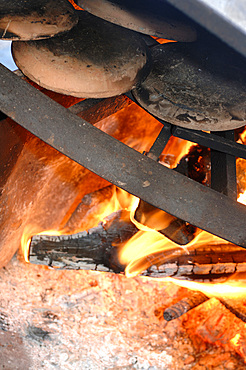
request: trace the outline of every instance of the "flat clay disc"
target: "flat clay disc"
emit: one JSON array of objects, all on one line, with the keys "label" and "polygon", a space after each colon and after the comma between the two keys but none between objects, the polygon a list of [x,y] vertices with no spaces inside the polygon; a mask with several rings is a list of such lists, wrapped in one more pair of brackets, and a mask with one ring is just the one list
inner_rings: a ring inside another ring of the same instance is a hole
[{"label": "flat clay disc", "polygon": [[246,76],[245,59],[227,47],[205,45],[201,42],[190,44],[171,43],[154,47],[151,52],[153,61],[152,70],[144,82],[133,90],[133,95],[142,107],[157,117],[175,125],[196,130],[218,131],[234,129],[246,125]]},{"label": "flat clay disc", "polygon": [[61,93],[78,97],[89,98],[97,98],[114,96],[128,91],[146,76],[150,69],[148,61],[148,49],[141,36],[135,32],[110,23],[94,16],[84,11],[79,11],[79,22],[72,30],[60,36],[48,39],[36,41],[20,41],[12,43],[12,52],[15,63],[24,74],[32,80],[43,87]]},{"label": "flat clay disc", "polygon": [[158,0],[152,1],[154,0],[77,0],[77,4],[87,11],[101,18],[124,27],[146,34],[171,40],[190,42],[196,40],[196,32],[193,26],[189,20],[179,12],[165,2]]},{"label": "flat clay disc", "polygon": [[73,7],[68,0],[26,0],[28,1],[20,0],[0,0],[0,38],[8,40],[28,40],[41,39],[54,36],[55,35],[69,30],[77,23],[78,18]]}]

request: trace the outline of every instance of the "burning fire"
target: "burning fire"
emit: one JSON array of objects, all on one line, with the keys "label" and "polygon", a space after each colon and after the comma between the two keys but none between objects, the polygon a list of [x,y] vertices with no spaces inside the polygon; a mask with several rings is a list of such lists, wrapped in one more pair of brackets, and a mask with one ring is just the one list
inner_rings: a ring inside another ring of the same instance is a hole
[{"label": "burning fire", "polygon": [[[140,231],[124,244],[119,246],[120,253],[119,258],[120,262],[126,266],[125,273],[127,277],[134,277],[155,264],[168,262],[169,255],[178,256],[186,254],[198,247],[204,245],[221,243],[225,244],[225,241],[208,233],[203,231],[197,235],[190,243],[185,246],[180,245],[170,240],[158,231],[165,222],[168,227],[170,220],[167,214],[165,220],[161,219],[161,212],[156,209],[155,213],[149,216],[148,223],[149,227],[144,225],[135,219],[135,212],[139,203],[139,199],[129,194],[122,190],[116,189],[110,201],[104,202],[99,213],[95,215],[93,221],[95,227],[112,213],[121,209],[130,211],[130,217],[131,221]],[[126,144],[141,152],[149,150],[157,134],[155,133],[163,127],[152,117],[133,104],[131,107],[132,122],[126,127],[125,113],[120,111],[112,116],[100,121],[96,126]],[[159,162],[171,168],[176,167],[180,160],[189,150],[193,144],[184,140],[173,137],[171,137],[162,154]],[[225,294],[232,291],[236,294],[245,294],[246,290],[246,285],[240,286],[237,282],[237,289],[230,281],[230,284],[204,284],[187,281],[180,281],[173,279],[166,279],[166,281],[172,281],[179,285],[195,290],[200,290],[209,295],[217,295],[221,292]],[[28,225],[25,229],[21,241],[22,252],[27,263],[31,237],[36,234],[55,235],[68,234],[63,224],[59,230],[51,230],[45,231],[34,225]],[[246,205],[246,191],[239,195],[238,201]],[[129,132],[133,123],[136,133],[135,137],[129,136]],[[76,233],[82,231],[81,229],[74,229],[68,233]],[[244,132],[240,138],[241,142],[246,141]],[[162,252],[168,252],[168,257],[163,257]],[[139,132],[137,131],[136,124],[139,120]],[[119,121],[123,121],[123,127],[119,126]],[[142,121],[146,121],[145,126]],[[123,138],[118,136],[123,134]]]},{"label": "burning fire", "polygon": [[[173,253],[173,256],[179,256],[188,252],[200,246],[208,244],[224,243],[225,241],[204,231],[199,234],[189,243],[185,246],[178,245],[164,236],[164,235],[158,232],[159,227],[160,210],[156,209],[155,213],[150,215],[148,222],[151,227],[146,226],[137,221],[134,216],[140,200],[137,198],[120,189],[115,188],[112,198],[103,207],[100,213],[96,214],[94,218],[95,226],[104,220],[107,216],[120,209],[124,209],[130,211],[130,217],[131,221],[140,230],[130,240],[120,247],[120,252],[119,259],[122,264],[126,265],[125,273],[127,277],[134,277],[154,264],[158,263],[161,257],[161,263],[167,262],[170,256],[163,260],[163,256],[158,252],[169,251]],[[26,227],[21,240],[21,248],[26,262],[28,262],[28,256],[31,237],[36,234],[55,235],[67,234],[65,230],[55,230],[41,231],[35,226],[30,225]],[[214,286],[209,284],[205,289],[203,284],[174,280],[178,284],[196,290],[205,290],[207,294],[213,294]],[[238,201],[246,205],[246,191],[239,196]],[[225,285],[221,287],[217,283],[218,291],[222,290]],[[169,222],[168,214],[166,219],[167,227]],[[82,230],[73,230],[74,234]],[[163,220],[160,221],[163,227]],[[230,291],[230,287],[225,289]],[[188,148],[191,146],[188,143]],[[185,146],[185,151],[188,149]],[[242,289],[245,290],[244,286]]]},{"label": "burning fire", "polygon": [[[95,216],[95,226],[104,220],[107,216],[120,209],[124,209],[130,211],[130,217],[131,221],[140,231],[121,247],[119,258],[121,263],[127,265],[125,272],[127,277],[133,277],[139,274],[146,269],[160,260],[163,264],[166,261],[157,253],[164,251],[173,251],[173,255],[176,256],[187,253],[192,250],[203,245],[224,243],[223,240],[204,231],[197,235],[190,243],[185,246],[178,245],[158,232],[158,218],[160,211],[156,210],[155,215],[151,214],[150,219],[153,229],[140,223],[134,218],[135,212],[139,203],[139,199],[120,189],[116,188],[110,200],[102,210],[101,213]],[[36,234],[51,235],[56,235],[67,234],[62,230],[51,230],[39,232],[35,226],[28,226],[23,234],[21,242],[22,250],[25,259],[28,263],[28,254],[31,237]],[[201,290],[205,289],[206,293],[212,295],[216,286],[216,291],[225,293],[223,289],[230,290],[231,285],[228,287],[223,284],[212,285],[208,284],[208,288],[204,288],[204,284],[187,281],[178,281],[174,279],[166,279],[169,281],[174,281],[179,285],[187,287],[194,290]],[[246,204],[246,192],[239,196],[239,202]],[[246,287],[241,287],[242,290],[246,292]],[[234,293],[238,292],[233,285]],[[75,230],[76,233],[82,230]],[[155,223],[154,228],[153,219]],[[167,221],[168,224],[168,216]]]},{"label": "burning fire", "polygon": [[[133,277],[137,275],[148,268],[152,265],[157,263],[161,260],[162,263],[166,262],[170,259],[170,255],[166,259],[159,255],[158,252],[167,251],[173,251],[173,256],[179,256],[183,254],[189,254],[189,251],[203,245],[214,244],[224,242],[221,238],[212,235],[204,231],[194,238],[195,239],[185,246],[179,245],[173,242],[157,231],[151,230],[152,231],[141,232],[141,231],[131,238],[124,246],[120,256],[122,262],[126,263],[127,267],[125,273],[127,277]],[[151,254],[153,257],[150,258]]]},{"label": "burning fire", "polygon": [[181,287],[187,288],[191,290],[200,291],[209,297],[213,297],[222,298],[230,297],[232,299],[236,299],[241,298],[246,296],[246,281],[242,280],[235,279],[234,276],[233,280],[223,283],[218,283],[214,284],[208,283],[202,283],[191,281],[180,280],[171,278],[164,278],[165,281],[173,283]]},{"label": "burning fire", "polygon": [[83,10],[81,7],[76,4],[73,0],[69,0],[69,1],[73,6],[76,10]]},{"label": "burning fire", "polygon": [[246,205],[246,190],[245,192],[240,194],[237,200],[239,202]]}]

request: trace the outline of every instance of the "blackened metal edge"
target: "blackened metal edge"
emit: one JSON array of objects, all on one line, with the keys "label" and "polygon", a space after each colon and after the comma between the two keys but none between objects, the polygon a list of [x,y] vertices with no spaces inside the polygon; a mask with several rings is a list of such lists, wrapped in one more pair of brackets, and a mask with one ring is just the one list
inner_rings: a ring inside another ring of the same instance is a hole
[{"label": "blackened metal edge", "polygon": [[[246,29],[239,27],[238,23],[227,14],[223,14],[214,8],[208,0],[163,0],[163,2],[167,1],[167,2],[187,15],[195,21],[204,27],[209,31],[214,34],[233,48],[246,57]],[[234,11],[240,12],[240,6],[234,1],[233,3]]]},{"label": "blackened metal edge", "polygon": [[246,207],[217,192],[198,183],[157,163],[151,159],[139,153],[101,131],[84,120],[74,115],[68,110],[52,100],[21,79],[0,64],[0,109],[19,124],[56,149],[100,176],[123,189],[157,207],[198,227],[238,245],[246,248]]},{"label": "blackened metal edge", "polygon": [[246,159],[246,145],[238,143],[223,137],[215,135],[214,133],[210,133],[188,129],[181,127],[177,126],[173,126],[172,131],[172,135],[176,137],[184,139],[215,150],[237,157]]}]

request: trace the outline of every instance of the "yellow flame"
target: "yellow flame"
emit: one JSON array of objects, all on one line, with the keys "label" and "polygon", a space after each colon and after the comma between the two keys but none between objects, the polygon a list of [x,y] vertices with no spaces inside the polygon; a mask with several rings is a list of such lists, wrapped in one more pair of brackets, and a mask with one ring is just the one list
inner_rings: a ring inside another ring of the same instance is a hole
[{"label": "yellow flame", "polygon": [[246,190],[245,192],[240,194],[237,200],[239,202],[245,205],[246,205]]},{"label": "yellow flame", "polygon": [[200,291],[209,297],[214,297],[223,298],[230,297],[230,299],[237,299],[241,297],[246,297],[246,281],[233,280],[223,283],[219,283],[213,284],[209,283],[197,282],[184,280],[180,280],[172,278],[163,278],[162,281],[174,283],[176,285],[192,290]]},{"label": "yellow flame", "polygon": [[[189,252],[197,247],[205,246],[209,242],[210,245],[215,244],[226,243],[223,239],[210,234],[204,231],[199,234],[189,243],[185,246],[179,245],[173,242],[157,231],[149,228],[149,231],[140,231],[136,234],[125,244],[120,252],[120,256],[119,257],[122,264],[127,264],[125,271],[126,277],[134,277],[152,265],[159,262],[163,263],[167,262],[170,257],[174,256],[176,257]],[[166,257],[160,254],[155,257],[158,252],[166,252],[169,251],[173,251],[173,255],[169,255]],[[146,230],[147,226],[143,226],[143,230]]]},{"label": "yellow flame", "polygon": [[235,346],[239,346],[239,341],[241,337],[242,336],[238,333],[229,341]]},{"label": "yellow flame", "polygon": [[240,136],[242,143],[245,143],[246,141],[246,129],[244,129],[244,130],[240,135]]}]

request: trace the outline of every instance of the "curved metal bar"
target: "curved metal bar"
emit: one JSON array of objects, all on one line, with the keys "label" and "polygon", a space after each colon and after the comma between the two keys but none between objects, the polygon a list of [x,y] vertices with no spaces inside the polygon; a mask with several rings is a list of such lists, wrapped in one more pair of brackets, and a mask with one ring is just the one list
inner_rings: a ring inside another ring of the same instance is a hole
[{"label": "curved metal bar", "polygon": [[0,109],[6,114],[35,135],[56,149],[100,176],[129,192],[155,206],[198,227],[238,245],[246,248],[246,207],[221,194],[159,164],[147,157],[130,148],[96,128],[86,121],[74,115],[65,108],[53,101],[4,67],[0,65]]}]

